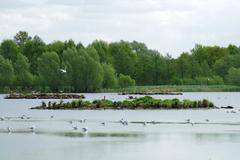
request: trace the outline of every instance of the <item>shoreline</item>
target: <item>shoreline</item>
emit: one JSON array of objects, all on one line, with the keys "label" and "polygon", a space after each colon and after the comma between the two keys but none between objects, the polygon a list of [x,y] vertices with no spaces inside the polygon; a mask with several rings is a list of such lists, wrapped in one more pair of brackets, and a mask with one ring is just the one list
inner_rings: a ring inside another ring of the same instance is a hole
[{"label": "shoreline", "polygon": [[[126,88],[115,88],[101,89],[97,90],[94,92],[67,92],[63,91],[62,93],[72,94],[77,93],[135,93],[139,92],[141,93],[145,92],[152,93],[171,93],[175,92],[179,93],[184,92],[240,92],[240,86],[226,85],[157,85],[153,86],[137,86]],[[0,88],[0,94],[23,93],[22,94],[35,92],[44,93],[49,93],[48,91],[40,90],[37,88],[23,90],[19,90],[15,88],[3,89],[5,88]],[[53,93],[60,94],[60,92],[50,92]]]}]

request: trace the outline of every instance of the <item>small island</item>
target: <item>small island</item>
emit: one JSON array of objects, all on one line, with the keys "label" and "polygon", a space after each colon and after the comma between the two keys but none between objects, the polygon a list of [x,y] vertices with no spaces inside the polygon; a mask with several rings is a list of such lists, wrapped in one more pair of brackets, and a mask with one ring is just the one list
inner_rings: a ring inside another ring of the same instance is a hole
[{"label": "small island", "polygon": [[143,91],[139,91],[135,92],[121,92],[117,94],[120,95],[183,95],[183,93],[179,92],[168,92],[162,91],[158,92],[154,91],[147,91],[149,92]]},{"label": "small island", "polygon": [[74,94],[58,93],[29,93],[25,94],[15,93],[11,93],[11,94],[6,96],[5,99],[84,99],[85,97],[84,95]]},{"label": "small island", "polygon": [[119,110],[128,109],[132,110],[141,109],[149,110],[156,109],[207,109],[216,108],[214,104],[206,99],[198,101],[184,100],[182,101],[178,99],[155,99],[149,96],[144,96],[146,97],[136,98],[131,100],[117,101],[113,101],[104,99],[100,100],[95,100],[91,102],[82,100],[81,99],[72,101],[73,102],[67,102],[65,103],[61,100],[59,103],[55,102],[51,102],[49,101],[48,103],[42,102],[41,106],[33,107],[30,109],[36,109],[57,110],[74,110],[72,109],[81,110],[89,110],[106,109],[110,109]]}]

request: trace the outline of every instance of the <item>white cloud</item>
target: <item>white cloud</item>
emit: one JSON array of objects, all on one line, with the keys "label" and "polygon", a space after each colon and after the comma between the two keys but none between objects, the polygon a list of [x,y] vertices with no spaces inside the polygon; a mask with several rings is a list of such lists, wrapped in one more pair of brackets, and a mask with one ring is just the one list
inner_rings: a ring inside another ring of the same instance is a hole
[{"label": "white cloud", "polygon": [[103,39],[109,41],[128,40],[130,41],[135,40],[145,42],[150,48],[157,49],[163,53],[169,53],[175,56],[179,55],[181,52],[190,50],[196,42],[207,45],[227,45],[231,43],[238,45],[240,40],[239,33],[240,23],[237,19],[240,15],[240,3],[236,0],[120,0],[50,0],[40,0],[36,1],[26,0],[9,0],[0,2],[0,39],[12,38],[15,33],[20,30],[27,30],[31,35],[38,34],[45,41],[50,42],[57,39],[65,40],[70,38],[87,44],[96,39]]}]

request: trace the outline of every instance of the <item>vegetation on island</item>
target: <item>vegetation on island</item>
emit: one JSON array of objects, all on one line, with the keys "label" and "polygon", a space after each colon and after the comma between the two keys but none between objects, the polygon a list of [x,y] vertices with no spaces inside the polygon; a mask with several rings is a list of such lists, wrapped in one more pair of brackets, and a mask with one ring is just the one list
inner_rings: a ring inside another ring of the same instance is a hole
[{"label": "vegetation on island", "polygon": [[68,109],[90,110],[99,109],[208,109],[213,108],[215,107],[213,103],[205,99],[200,101],[196,101],[186,100],[181,101],[178,99],[155,99],[149,96],[144,96],[146,97],[136,98],[131,100],[117,101],[113,101],[105,99],[99,100],[95,100],[91,102],[89,101],[79,100],[75,100],[71,102],[67,102],[65,103],[62,101],[58,102],[60,103],[54,102],[50,102],[46,103],[44,102],[39,106],[31,108],[32,109],[43,109],[52,110],[63,109],[61,110]]},{"label": "vegetation on island", "polygon": [[234,45],[230,45],[226,47],[212,46],[203,46],[198,44],[189,52],[184,52],[177,58],[172,58],[169,54],[165,55],[155,50],[150,49],[143,43],[134,41],[130,42],[123,41],[108,43],[101,40],[97,40],[86,46],[72,40],[62,41],[55,41],[47,44],[38,36],[30,37],[26,31],[20,31],[11,39],[5,39],[0,44],[0,92],[8,92],[13,91],[17,92],[26,91],[57,92],[93,92],[110,88],[113,89],[135,86],[177,85],[203,85],[207,86],[214,85],[229,85],[240,86],[240,48]]}]

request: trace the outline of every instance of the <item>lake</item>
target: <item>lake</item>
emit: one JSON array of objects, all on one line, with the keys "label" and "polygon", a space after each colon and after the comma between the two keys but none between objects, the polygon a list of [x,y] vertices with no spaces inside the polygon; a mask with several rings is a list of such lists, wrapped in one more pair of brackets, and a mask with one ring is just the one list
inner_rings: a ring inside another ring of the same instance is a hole
[{"label": "lake", "polygon": [[[156,95],[151,97],[157,98],[168,99],[176,98],[196,100],[207,99],[214,102],[216,106],[234,106],[236,113],[231,113],[231,110],[214,109],[210,110],[107,110],[48,110],[30,110],[29,108],[39,105],[43,101],[50,101],[37,99],[31,100],[22,100],[4,99],[5,95],[0,95],[0,117],[10,117],[0,122],[0,160],[7,160],[74,160],[95,160],[99,159],[108,160],[131,160],[135,159],[142,160],[148,159],[157,160],[239,160],[240,136],[240,93],[236,92],[220,92],[214,93],[196,92],[194,93],[183,93],[183,95]],[[94,94],[84,94],[87,100],[101,99],[105,96],[107,99],[116,100],[123,100],[129,97],[125,95],[118,95],[115,93],[98,93]],[[148,125],[130,123],[134,121],[161,122],[161,124],[146,124]],[[117,122],[122,118],[130,124],[124,126]],[[88,127],[88,133],[81,132],[83,127]],[[28,129],[33,125],[37,126],[34,132]],[[190,119],[192,123],[186,124],[186,119]],[[18,117],[25,115],[30,119],[22,118]],[[74,125],[78,127],[78,131],[73,129]],[[6,131],[9,126],[11,128],[11,132]],[[85,124],[79,121],[85,119]],[[105,125],[100,124],[105,121]]]}]

